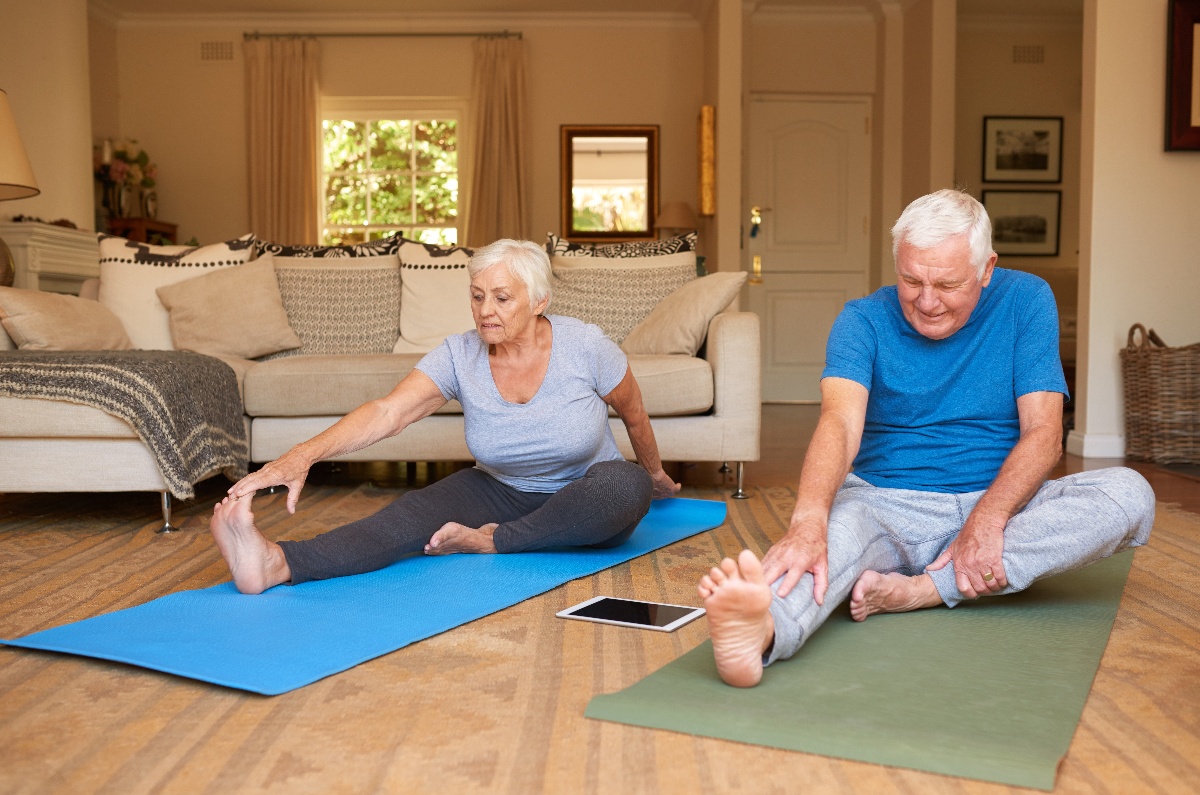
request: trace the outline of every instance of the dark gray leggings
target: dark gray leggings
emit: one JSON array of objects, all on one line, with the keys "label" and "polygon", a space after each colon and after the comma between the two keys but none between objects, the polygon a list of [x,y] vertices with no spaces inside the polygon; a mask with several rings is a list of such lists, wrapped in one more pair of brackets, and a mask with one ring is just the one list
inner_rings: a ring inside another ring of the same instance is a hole
[{"label": "dark gray leggings", "polygon": [[617,460],[593,464],[582,477],[555,493],[520,492],[476,468],[461,470],[426,487],[408,492],[379,512],[305,541],[280,541],[280,545],[292,572],[292,584],[377,570],[423,548],[433,534],[448,521],[472,527],[498,522],[493,539],[498,552],[509,553],[552,547],[613,547],[626,541],[649,508],[654,487],[648,473],[635,463]]}]

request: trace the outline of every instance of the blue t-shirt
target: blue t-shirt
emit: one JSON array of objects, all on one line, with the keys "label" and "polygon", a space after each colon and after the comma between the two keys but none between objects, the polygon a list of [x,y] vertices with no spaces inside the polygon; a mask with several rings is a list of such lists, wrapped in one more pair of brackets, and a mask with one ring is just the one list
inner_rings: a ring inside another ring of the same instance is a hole
[{"label": "blue t-shirt", "polygon": [[980,491],[989,487],[1020,436],[1017,397],[1036,391],[1067,392],[1059,354],[1058,319],[1053,295],[1047,283],[1032,274],[997,268],[965,325],[945,340],[931,340],[918,333],[903,316],[895,286],[884,287],[870,296],[847,303],[835,322],[829,337],[823,377],[841,377],[861,383],[869,392],[862,442],[852,471],[875,486],[950,493]]},{"label": "blue t-shirt", "polygon": [[447,400],[458,399],[463,407],[466,443],[479,468],[521,492],[553,493],[582,477],[594,463],[622,459],[608,424],[608,406],[600,397],[611,392],[623,379],[628,366],[625,354],[598,327],[567,316],[549,315],[552,326],[552,348],[545,378],[533,398],[525,404],[507,402],[500,394],[490,370],[487,345],[475,330],[447,337],[441,345],[422,358],[415,367],[430,377]]}]

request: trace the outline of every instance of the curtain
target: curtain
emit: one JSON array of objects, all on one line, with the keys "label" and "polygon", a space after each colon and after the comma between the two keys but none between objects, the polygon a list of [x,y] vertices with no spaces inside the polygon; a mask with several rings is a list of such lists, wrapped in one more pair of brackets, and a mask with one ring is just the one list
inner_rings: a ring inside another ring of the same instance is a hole
[{"label": "curtain", "polygon": [[319,155],[320,132],[318,74],[319,50],[317,40],[310,38],[263,38],[244,40],[250,229],[261,239],[286,245],[318,243],[320,231],[319,206],[320,176]]},{"label": "curtain", "polygon": [[523,40],[516,38],[485,38],[475,41],[472,109],[474,152],[466,239],[471,245],[483,245],[505,237],[521,239],[527,237],[529,226],[528,195],[529,191],[524,144],[525,76]]}]

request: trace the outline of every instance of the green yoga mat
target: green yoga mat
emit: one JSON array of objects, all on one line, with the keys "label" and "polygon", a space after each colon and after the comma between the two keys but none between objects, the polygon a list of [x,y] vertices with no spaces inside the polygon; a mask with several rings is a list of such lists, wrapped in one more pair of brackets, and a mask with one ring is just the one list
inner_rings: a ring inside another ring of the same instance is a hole
[{"label": "green yoga mat", "polygon": [[708,641],[621,692],[593,697],[585,712],[587,717],[1018,786],[1052,789],[1058,763],[1067,751],[1110,633],[1133,555],[1129,551],[1080,570],[1043,580],[1019,594],[965,603],[955,608],[873,616],[861,624],[853,622],[846,607],[838,610],[793,658],[770,666],[757,688],[730,688],[719,680]]}]

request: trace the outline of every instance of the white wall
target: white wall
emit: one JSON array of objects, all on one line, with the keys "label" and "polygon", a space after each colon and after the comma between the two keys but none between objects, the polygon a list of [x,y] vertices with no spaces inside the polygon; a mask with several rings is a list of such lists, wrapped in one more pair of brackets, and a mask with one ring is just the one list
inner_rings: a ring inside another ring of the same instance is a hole
[{"label": "white wall", "polygon": [[1200,225],[1197,221],[1200,152],[1167,152],[1163,151],[1167,0],[1086,0],[1084,8],[1083,83],[1081,174],[1080,394],[1075,428],[1068,441],[1068,451],[1091,457],[1120,456],[1124,450],[1122,385],[1118,353],[1135,321],[1154,327],[1171,346],[1200,342]]},{"label": "white wall", "polygon": [[91,129],[88,64],[88,24],[86,0],[51,0],[43,2],[10,2],[0,3],[0,29],[3,33],[3,43],[0,47],[0,85],[6,92],[41,193],[33,198],[2,203],[0,213],[5,218],[18,214],[32,215],[48,221],[66,218],[82,229],[94,229]]},{"label": "white wall", "polygon": [[[1079,170],[1082,63],[1082,21],[982,18],[961,18],[958,34],[955,183],[980,199],[982,190],[1061,190],[1060,254],[1053,257],[1000,257],[1000,266],[1031,272],[1047,280],[1054,292],[1064,327],[1063,360],[1075,361],[1079,232]],[[1062,183],[982,183],[982,133],[984,116],[1057,116],[1063,118]],[[1013,63],[1014,46],[1042,46],[1044,63]]]},{"label": "white wall", "polygon": [[[532,228],[528,232],[535,241],[559,229],[559,127],[563,124],[656,124],[660,126],[660,201],[696,201],[696,119],[701,102],[703,59],[700,24],[681,17],[655,17],[643,23],[616,16],[569,24],[564,16],[504,27],[522,29],[526,43]],[[228,23],[200,25],[163,18],[119,25],[120,135],[137,138],[159,165],[159,218],[179,223],[181,237],[197,236],[202,242],[225,239],[247,232],[244,95],[241,43],[244,29],[315,30],[303,21],[272,20],[272,28],[231,18]],[[470,38],[325,38],[321,40],[321,93],[331,96],[470,96],[473,46]],[[200,44],[207,41],[232,42],[233,61],[200,61]],[[498,25],[459,17],[442,29],[494,29]],[[367,30],[366,22],[355,28],[351,20],[342,29]]]}]

